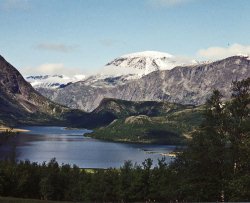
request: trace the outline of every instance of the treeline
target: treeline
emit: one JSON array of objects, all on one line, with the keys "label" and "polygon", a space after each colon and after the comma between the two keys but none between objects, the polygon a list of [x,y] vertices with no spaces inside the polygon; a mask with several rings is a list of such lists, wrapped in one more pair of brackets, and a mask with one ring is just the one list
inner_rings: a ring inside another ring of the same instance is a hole
[{"label": "treeline", "polygon": [[221,93],[215,90],[206,104],[205,119],[199,129],[195,132],[186,149],[181,153],[177,157],[171,164],[166,164],[164,159],[158,161],[158,164],[154,167],[151,159],[145,160],[141,165],[133,164],[129,161],[125,162],[123,166],[119,169],[108,169],[104,170],[98,169],[91,171],[68,165],[59,166],[55,159],[43,164],[31,163],[28,161],[23,162],[5,161],[0,161],[0,196],[7,196],[55,200],[85,201],[98,202],[126,202],[151,201],[161,202],[180,201],[250,201],[250,78],[245,80],[233,82],[232,89],[232,96],[231,100],[227,102],[223,102]]},{"label": "treeline", "polygon": [[0,132],[0,146],[6,142],[6,140],[7,142],[9,138],[12,137],[16,136],[18,133],[14,132],[12,128],[8,129],[5,129],[7,130]]},{"label": "treeline", "polygon": [[152,169],[152,160],[150,159],[145,160],[142,165],[134,165],[129,161],[125,162],[124,166],[119,169],[98,169],[91,171],[79,168],[75,166],[65,165],[59,166],[55,159],[46,164],[42,164],[32,163],[28,161],[22,161],[18,163],[14,163],[10,161],[2,161],[0,164],[0,196],[7,196],[27,198],[51,200],[89,201],[93,202],[98,201],[105,202],[109,201],[116,202],[120,201],[127,202],[131,202],[148,200],[167,201],[173,199],[172,191],[172,185],[169,178],[171,177],[171,171],[163,160],[159,161],[159,165]]},{"label": "treeline", "polygon": [[192,139],[189,144],[187,149],[181,154],[171,166],[179,176],[177,180],[178,186],[176,187],[179,191],[178,199],[185,199],[191,201],[250,201],[250,78],[247,79],[240,81],[236,81],[232,83],[232,95],[230,100],[226,102],[222,102],[222,95],[218,90],[214,90],[212,96],[207,101],[206,105],[205,120],[197,132],[194,133]]}]

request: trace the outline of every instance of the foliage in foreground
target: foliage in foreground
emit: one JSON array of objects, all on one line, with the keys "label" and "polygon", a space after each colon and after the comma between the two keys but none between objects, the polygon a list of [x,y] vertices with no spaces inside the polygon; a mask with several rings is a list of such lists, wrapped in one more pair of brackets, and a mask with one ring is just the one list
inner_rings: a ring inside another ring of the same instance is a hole
[{"label": "foliage in foreground", "polygon": [[250,78],[245,80],[233,82],[232,89],[232,96],[231,100],[225,103],[221,101],[222,96],[219,91],[215,90],[206,105],[205,121],[200,128],[199,132],[196,132],[186,151],[180,155],[172,166],[179,175],[177,181],[179,185],[177,187],[180,192],[178,198],[193,201],[215,201],[219,200],[234,201],[250,201],[250,111]]},{"label": "foliage in foreground", "polygon": [[50,200],[93,201],[141,201],[149,199],[164,200],[168,201],[171,197],[168,191],[171,186],[168,180],[170,176],[171,172],[163,160],[159,161],[158,165],[152,169],[152,160],[149,159],[144,161],[142,165],[134,165],[130,162],[125,162],[124,166],[119,169],[96,169],[92,174],[75,166],[73,167],[66,165],[59,166],[55,159],[52,159],[49,163],[40,165],[36,163],[32,163],[28,161],[18,163],[7,161],[2,161],[0,164],[0,196],[7,196]]},{"label": "foliage in foreground", "polygon": [[13,137],[17,135],[18,134],[11,129],[7,129],[7,130],[0,132],[0,146],[4,143],[11,137]]},{"label": "foliage in foreground", "polygon": [[250,94],[250,77],[249,79],[233,83],[232,94],[232,99],[224,104],[221,100],[222,96],[219,91],[215,90],[209,100],[207,101],[204,121],[188,145],[187,149],[177,157],[175,161],[169,165],[163,160],[159,160],[158,165],[153,167],[151,159],[147,159],[140,165],[133,165],[129,160],[119,169],[109,169],[105,170],[97,169],[92,173],[74,166],[65,165],[59,166],[55,159],[41,165],[27,161],[18,163],[11,161],[0,161],[0,196],[10,196],[17,197],[56,200],[118,202],[130,202],[151,200],[155,200],[161,202],[166,202],[174,200],[185,201],[250,201],[250,195]]},{"label": "foliage in foreground", "polygon": [[[48,201],[44,200],[30,199],[21,198],[5,197],[0,197],[0,203],[63,203],[60,201],[54,201],[46,200]],[[73,202],[64,201],[62,202],[65,203],[71,203]]]}]

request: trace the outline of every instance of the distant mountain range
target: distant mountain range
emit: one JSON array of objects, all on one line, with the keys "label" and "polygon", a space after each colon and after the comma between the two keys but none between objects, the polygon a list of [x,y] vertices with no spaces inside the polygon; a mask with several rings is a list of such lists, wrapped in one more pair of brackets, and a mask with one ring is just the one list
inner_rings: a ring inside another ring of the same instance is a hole
[{"label": "distant mountain range", "polygon": [[161,70],[167,70],[171,69],[176,66],[197,64],[196,61],[181,57],[176,57],[167,53],[152,51],[147,51],[143,52],[139,52],[125,55],[117,58],[108,63],[95,74],[89,76],[81,75],[69,76],[57,74],[55,75],[42,75],[26,76],[25,79],[35,88],[42,88],[51,89],[62,88],[73,83],[80,81],[84,81],[85,85],[96,87],[111,87],[124,84],[131,80],[138,79],[154,71]]},{"label": "distant mountain range", "polygon": [[[139,54],[132,54],[118,58],[107,64],[107,68],[121,70],[126,69],[126,65],[129,65],[127,76],[122,70],[119,77],[116,73],[112,75],[105,74],[92,76],[84,80],[69,85],[63,88],[58,89],[36,88],[40,93],[54,101],[72,108],[82,109],[86,111],[93,111],[99,105],[103,98],[113,98],[131,101],[165,101],[183,104],[188,104],[197,105],[204,104],[206,100],[213,90],[217,89],[221,91],[225,99],[229,98],[232,80],[241,80],[250,77],[250,61],[248,57],[242,56],[234,56],[221,60],[213,62],[199,63],[190,61],[189,65],[181,65],[174,67],[174,65],[168,66],[155,66],[151,68],[148,74],[144,75],[152,63],[154,54],[150,52],[150,58],[146,53],[139,55],[146,60],[137,60]],[[169,54],[155,54],[160,61],[174,58]],[[129,71],[136,68],[136,74]],[[144,62],[150,62],[145,64]],[[159,62],[157,64],[163,64]]]},{"label": "distant mountain range", "polygon": [[26,76],[25,79],[27,81],[35,88],[40,88],[38,87],[45,88],[59,88],[64,87],[72,83],[82,80],[84,80],[86,76],[84,75],[76,75],[71,77],[63,75],[37,75],[33,76]]}]

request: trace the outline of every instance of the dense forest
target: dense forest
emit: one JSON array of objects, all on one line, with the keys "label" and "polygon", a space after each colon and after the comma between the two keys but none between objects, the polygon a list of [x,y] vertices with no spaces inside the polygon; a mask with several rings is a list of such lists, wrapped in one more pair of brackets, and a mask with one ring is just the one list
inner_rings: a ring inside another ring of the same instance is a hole
[{"label": "dense forest", "polygon": [[222,94],[215,89],[206,104],[205,118],[199,129],[193,133],[193,137],[189,142],[183,152],[179,154],[172,163],[166,164],[164,159],[158,161],[158,163],[152,163],[152,159],[147,159],[140,165],[126,161],[122,167],[118,169],[95,169],[93,170],[81,169],[76,166],[64,165],[59,166],[55,159],[52,160],[48,163],[39,164],[26,161],[17,162],[13,159],[7,159],[0,162],[0,196],[6,196],[41,199],[56,200],[84,201],[117,202],[156,201],[156,202],[183,201],[250,201],[250,106],[250,78],[245,80],[232,82],[232,97],[228,102],[222,101]]}]

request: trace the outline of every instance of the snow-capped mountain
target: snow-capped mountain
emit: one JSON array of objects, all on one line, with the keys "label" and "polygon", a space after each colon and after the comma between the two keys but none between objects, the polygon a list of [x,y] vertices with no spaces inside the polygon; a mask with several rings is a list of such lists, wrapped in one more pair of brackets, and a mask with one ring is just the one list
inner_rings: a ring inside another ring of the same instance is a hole
[{"label": "snow-capped mountain", "polygon": [[[198,63],[194,60],[191,60],[187,58],[174,56],[170,54],[161,52],[153,51],[145,51],[143,52],[138,52],[125,55],[121,56],[106,64],[104,68],[101,72],[101,74],[106,75],[113,75],[117,76],[124,75],[136,75],[138,79],[139,78],[150,73],[154,71],[161,70],[169,70],[177,66],[191,65],[195,65]],[[130,78],[134,78],[136,77],[132,77]]]},{"label": "snow-capped mountain", "polygon": [[80,81],[85,79],[85,75],[76,75],[71,77],[63,75],[37,75],[35,76],[26,76],[25,79],[35,88],[58,88],[67,86],[69,84]]},{"label": "snow-capped mountain", "polygon": [[84,80],[84,84],[89,86],[96,87],[113,87],[118,85],[122,85],[128,82],[133,80],[138,79],[154,71],[161,70],[169,70],[177,66],[194,65],[199,64],[195,60],[191,60],[183,57],[177,57],[170,54],[161,52],[153,51],[146,51],[142,52],[138,52],[125,55],[119,57],[106,64],[98,73],[89,77]]},{"label": "snow-capped mountain", "polygon": [[46,75],[28,76],[24,78],[35,88],[45,88],[54,89],[67,86],[68,85],[79,81],[83,81],[84,85],[88,86],[97,87],[112,87],[125,84],[130,81],[140,78],[154,71],[161,70],[169,70],[177,66],[191,65],[195,65],[198,63],[196,61],[183,57],[177,57],[170,54],[161,52],[153,51],[146,51],[142,52],[138,52],[125,55],[119,57],[106,64],[102,69],[95,74],[88,77],[84,75],[77,75],[70,77],[63,75]]},{"label": "snow-capped mountain", "polygon": [[179,66],[169,70],[155,71],[139,79],[129,81],[122,85],[106,86],[101,86],[95,87],[92,85],[87,85],[84,81],[75,83],[64,88],[54,89],[38,89],[39,92],[53,101],[60,103],[71,108],[75,108],[82,109],[86,111],[91,111],[98,107],[101,101],[105,98],[113,98],[131,101],[167,101],[175,103],[200,105],[205,103],[208,97],[214,89],[218,89],[226,99],[230,98],[231,93],[230,91],[232,81],[245,79],[250,76],[250,61],[248,57],[237,56],[233,56],[228,58],[210,63],[202,63],[197,65],[185,66]]}]

